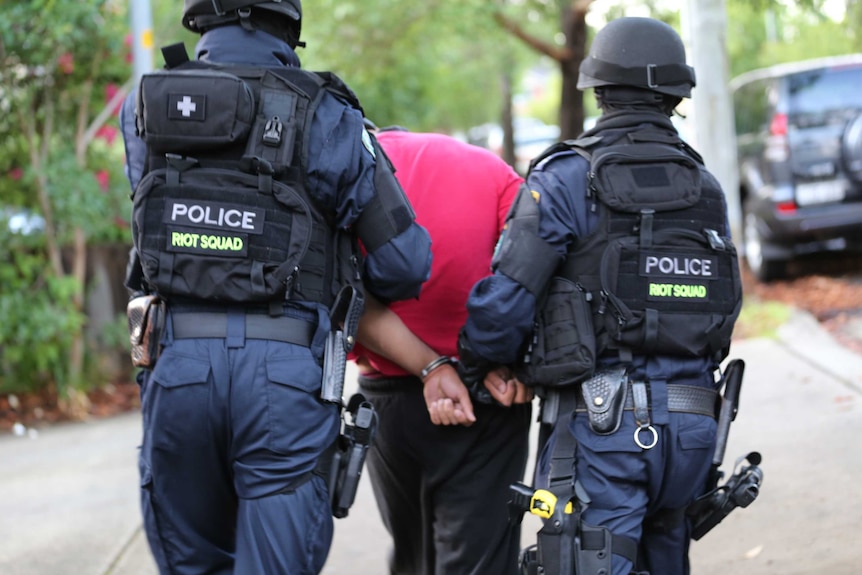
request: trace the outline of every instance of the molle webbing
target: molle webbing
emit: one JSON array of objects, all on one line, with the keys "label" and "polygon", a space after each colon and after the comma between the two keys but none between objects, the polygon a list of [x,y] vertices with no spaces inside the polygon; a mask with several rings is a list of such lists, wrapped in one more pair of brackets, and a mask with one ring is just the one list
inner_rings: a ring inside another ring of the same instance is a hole
[{"label": "molle webbing", "polygon": [[593,322],[599,356],[616,349],[627,358],[631,353],[721,357],[725,353],[742,298],[736,251],[730,239],[718,233],[727,227],[723,193],[703,171],[698,159],[675,135],[647,130],[627,134],[609,144],[598,138],[590,138],[590,150],[577,149],[591,161],[592,192],[603,207],[596,230],[573,245],[559,274],[592,292]]},{"label": "molle webbing", "polygon": [[[337,232],[305,188],[311,121],[330,79],[295,68],[262,68],[212,64],[200,61],[183,62],[176,54],[177,67],[145,76],[139,97],[138,122],[148,146],[147,172],[133,196],[135,206],[133,227],[147,282],[164,295],[246,303],[278,300],[286,297],[331,304],[347,263],[336,262],[335,247]],[[245,123],[249,108],[255,112],[249,123]],[[352,261],[355,254],[344,253],[339,255]]]}]

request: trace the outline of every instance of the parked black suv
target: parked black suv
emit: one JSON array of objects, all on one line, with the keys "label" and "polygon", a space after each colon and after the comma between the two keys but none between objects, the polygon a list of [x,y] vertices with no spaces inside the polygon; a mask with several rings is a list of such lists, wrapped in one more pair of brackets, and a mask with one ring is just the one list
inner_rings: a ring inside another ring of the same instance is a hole
[{"label": "parked black suv", "polygon": [[785,276],[787,262],[802,254],[862,248],[862,53],[779,65],[746,73],[732,80],[729,87],[733,93],[740,177],[740,202],[743,212],[744,254],[751,270],[764,282]]}]

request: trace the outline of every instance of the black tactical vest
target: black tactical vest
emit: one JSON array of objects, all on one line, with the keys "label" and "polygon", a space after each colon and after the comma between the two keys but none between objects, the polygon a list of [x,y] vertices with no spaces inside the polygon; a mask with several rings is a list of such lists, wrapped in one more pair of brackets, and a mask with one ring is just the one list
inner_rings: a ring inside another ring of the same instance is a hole
[{"label": "black tactical vest", "polygon": [[147,284],[163,296],[231,303],[272,302],[289,298],[330,304],[342,281],[357,277],[355,244],[315,203],[305,188],[309,130],[316,107],[327,88],[348,100],[353,95],[337,78],[293,68],[265,68],[221,66],[195,60],[142,76],[136,107],[137,132],[147,144],[148,158],[145,174],[133,194],[133,236]]},{"label": "black tactical vest", "polygon": [[601,210],[598,225],[591,234],[574,243],[551,283],[537,315],[537,325],[523,375],[532,385],[567,385],[591,376],[598,358],[616,353],[625,362],[635,355],[657,354],[686,357],[712,357],[719,361],[727,355],[734,324],[740,310],[742,299],[737,254],[730,237],[725,236],[726,216],[723,194],[716,181],[703,170],[701,158],[672,131],[651,127],[626,132],[614,140],[601,133],[564,143],[551,150],[573,149],[590,161],[587,207]]}]

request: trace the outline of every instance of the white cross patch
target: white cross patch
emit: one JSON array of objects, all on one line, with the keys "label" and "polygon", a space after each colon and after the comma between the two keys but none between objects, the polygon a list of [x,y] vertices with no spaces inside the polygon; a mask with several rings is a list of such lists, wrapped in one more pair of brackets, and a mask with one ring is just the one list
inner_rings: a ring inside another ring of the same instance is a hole
[{"label": "white cross patch", "polygon": [[197,104],[188,96],[183,96],[182,100],[177,102],[177,110],[180,111],[183,117],[190,117],[192,112],[195,112],[197,109]]}]

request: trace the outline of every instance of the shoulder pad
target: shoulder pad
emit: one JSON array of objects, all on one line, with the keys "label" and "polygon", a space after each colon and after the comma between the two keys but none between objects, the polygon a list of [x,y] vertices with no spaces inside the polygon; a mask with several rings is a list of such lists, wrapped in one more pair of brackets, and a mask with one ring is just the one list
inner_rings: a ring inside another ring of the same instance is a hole
[{"label": "shoulder pad", "polygon": [[601,141],[601,136],[591,136],[575,139],[570,139],[554,144],[548,148],[533,160],[530,165],[530,171],[537,168],[540,168],[553,159],[565,154],[572,152],[577,153],[589,161],[591,157],[589,148]]},{"label": "shoulder pad", "polygon": [[325,72],[313,72],[323,80],[324,86],[328,91],[346,102],[353,107],[364,113],[364,111],[357,96],[347,84],[338,76],[332,72],[327,71]]},{"label": "shoulder pad", "polygon": [[683,149],[691,155],[697,162],[703,166],[705,163],[700,153],[699,153],[689,144],[684,140],[680,137],[680,142]]}]

